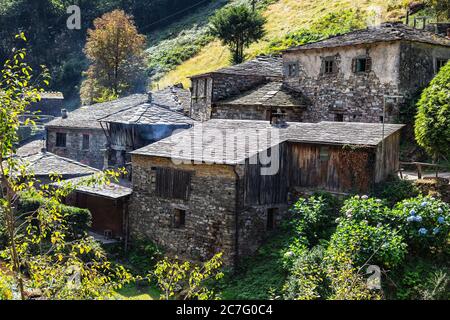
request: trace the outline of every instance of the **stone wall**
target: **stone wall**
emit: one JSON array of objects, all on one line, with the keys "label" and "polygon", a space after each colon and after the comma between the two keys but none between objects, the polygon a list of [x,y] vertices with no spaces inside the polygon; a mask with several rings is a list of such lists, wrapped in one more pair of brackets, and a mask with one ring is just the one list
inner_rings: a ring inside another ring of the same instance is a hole
[{"label": "stone wall", "polygon": [[[253,106],[245,105],[236,105],[218,104],[212,106],[212,113],[211,118],[216,119],[224,119],[247,120],[269,120],[268,115],[270,111],[270,108],[263,106],[257,105]],[[286,114],[285,120],[293,122],[301,122],[303,118],[303,109],[299,108],[294,108],[290,107],[288,108],[280,108],[282,112]],[[278,109],[277,107],[274,107],[274,111]]]},{"label": "stone wall", "polygon": [[[56,154],[60,156],[75,160],[82,163],[98,169],[103,169],[105,164],[105,156],[107,139],[102,129],[85,129],[63,128],[47,128],[47,150],[52,153]],[[66,147],[56,147],[56,137],[57,133],[67,133],[66,142]],[[83,135],[88,135],[90,136],[89,150],[82,150]]]},{"label": "stone wall", "polygon": [[450,48],[421,43],[409,42],[403,42],[401,46],[400,75],[400,91],[406,96],[411,97],[415,96],[428,86],[428,85],[438,72],[436,62],[437,64],[437,59],[445,59],[450,60]]},{"label": "stone wall", "polygon": [[[298,63],[299,69],[298,77],[286,77],[285,82],[292,88],[302,92],[313,105],[308,106],[304,121],[314,122],[325,121],[335,121],[337,113],[343,116],[343,121],[358,122],[381,122],[383,114],[383,95],[399,95],[398,85],[400,56],[400,44],[378,44],[374,45],[363,45],[351,47],[317,49],[313,50],[284,53],[285,69],[291,63]],[[372,67],[370,72],[354,73],[352,69],[352,60],[360,56],[369,56],[372,60]],[[327,75],[322,73],[322,62],[325,57],[335,56],[338,69],[336,73]],[[394,106],[386,115],[386,120],[393,123],[398,113],[398,106]]]},{"label": "stone wall", "polygon": [[[224,260],[227,265],[233,265],[235,257],[235,216],[236,176],[232,167],[221,165],[185,165],[175,166],[170,159],[133,155],[133,193],[129,209],[130,217],[129,226],[132,239],[143,237],[150,239],[165,249],[168,254],[175,255],[197,261],[207,260],[218,252],[224,252]],[[155,195],[157,167],[169,167],[193,172],[190,197],[188,201],[173,199],[160,198]],[[173,228],[174,209],[186,210],[186,220],[184,228]]]},{"label": "stone wall", "polygon": [[[200,121],[208,121],[211,117],[211,108],[214,102],[238,95],[260,84],[270,81],[270,77],[246,75],[228,74],[216,74],[192,79],[192,86],[191,90],[192,94],[191,109],[190,116],[194,119]],[[279,79],[275,77],[274,79]]]},{"label": "stone wall", "polygon": [[[423,88],[427,86],[436,73],[436,58],[450,58],[450,48],[425,44],[404,42],[389,42],[359,45],[350,47],[327,48],[285,53],[283,57],[285,68],[286,84],[302,93],[312,102],[304,116],[304,121],[317,122],[326,120],[335,122],[339,114],[343,121],[356,122],[381,122],[383,118],[384,96],[401,96],[405,97],[396,101],[387,101],[386,108],[386,122],[395,123],[404,107],[410,104],[412,100]],[[371,57],[372,65],[370,72],[354,73],[352,67],[352,59],[362,56]],[[322,74],[322,60],[327,57],[335,57],[338,69],[336,73],[328,75]],[[299,69],[298,76],[288,77],[287,68],[290,63],[298,63]]]}]

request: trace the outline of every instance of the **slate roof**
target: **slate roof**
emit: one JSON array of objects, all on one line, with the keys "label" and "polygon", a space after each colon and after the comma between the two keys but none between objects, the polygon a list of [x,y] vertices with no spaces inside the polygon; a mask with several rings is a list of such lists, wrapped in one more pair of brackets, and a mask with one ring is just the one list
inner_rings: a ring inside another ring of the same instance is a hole
[{"label": "slate roof", "polygon": [[419,30],[400,23],[386,23],[377,27],[358,30],[344,34],[335,36],[321,41],[287,49],[285,52],[290,52],[294,51],[335,47],[352,46],[360,44],[405,40],[444,46],[450,46],[450,40],[431,32],[423,30]]},{"label": "slate roof", "polygon": [[42,148],[45,148],[45,141],[41,140],[35,140],[23,145],[19,147],[16,154],[17,156],[24,157],[39,153],[41,152]]},{"label": "slate roof", "polygon": [[[132,154],[162,157],[183,160],[188,160],[233,165],[242,163],[246,159],[251,157],[271,147],[286,141],[318,144],[341,145],[355,145],[371,147],[377,146],[382,140],[382,124],[338,122],[304,123],[289,123],[284,127],[274,127],[268,121],[231,120],[213,119],[153,144],[132,152]],[[385,129],[385,136],[387,137],[401,129],[403,125],[386,124]],[[237,142],[232,142],[234,138],[226,135],[237,135]],[[231,140],[223,141],[221,134]],[[246,139],[255,143],[245,143]]]},{"label": "slate roof", "polygon": [[190,125],[194,123],[192,119],[179,112],[173,111],[169,109],[152,104],[146,103],[135,107],[129,108],[101,119],[98,121],[105,122],[127,124],[144,124],[151,125],[155,124],[176,125]]},{"label": "slate roof", "polygon": [[158,91],[152,92],[152,103],[158,106],[164,107],[174,111],[182,112],[190,109],[191,97],[190,91],[177,86],[172,86]]},{"label": "slate roof", "polygon": [[203,77],[208,75],[215,74],[222,74],[239,75],[254,76],[281,77],[283,76],[283,62],[281,56],[260,56],[252,60],[240,64],[227,67],[208,73],[192,76],[191,78]]},{"label": "slate roof", "polygon": [[252,106],[257,105],[271,107],[275,106],[284,107],[305,107],[306,105],[304,99],[300,94],[293,91],[284,86],[282,82],[269,82],[235,97],[217,102],[218,104],[225,105],[250,105]]},{"label": "slate roof", "polygon": [[49,152],[39,152],[39,153],[19,158],[35,176],[48,176],[49,174],[56,173],[63,176],[85,176],[94,174],[101,171],[73,160],[67,158],[61,157]]},{"label": "slate roof", "polygon": [[63,128],[97,129],[101,129],[101,125],[97,120],[110,114],[147,102],[148,98],[148,94],[135,94],[109,102],[96,104],[89,106],[82,107],[72,112],[69,112],[67,119],[58,118],[46,124],[46,128]]},{"label": "slate roof", "polygon": [[[99,196],[111,199],[118,199],[126,197],[131,195],[133,191],[132,189],[118,184],[112,183],[107,184],[91,186],[86,186],[80,185],[75,187],[75,190],[79,192],[97,196]],[[75,185],[80,184],[87,178],[85,177],[76,178],[67,180],[63,182],[58,183],[55,185],[62,185],[60,184],[70,183]]]}]

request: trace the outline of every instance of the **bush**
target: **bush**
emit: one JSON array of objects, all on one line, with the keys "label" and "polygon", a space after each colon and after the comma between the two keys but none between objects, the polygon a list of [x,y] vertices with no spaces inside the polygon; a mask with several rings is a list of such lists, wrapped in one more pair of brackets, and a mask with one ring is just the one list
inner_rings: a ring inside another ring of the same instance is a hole
[{"label": "bush", "polygon": [[140,275],[145,275],[158,261],[162,257],[163,253],[161,249],[154,243],[148,240],[138,239],[132,242],[132,246],[125,256],[131,266],[134,272]]},{"label": "bush", "polygon": [[375,186],[374,192],[374,196],[385,200],[390,207],[403,200],[415,197],[419,195],[419,191],[413,182],[406,180],[399,179],[398,177],[393,177],[385,182],[379,184]]},{"label": "bush", "polygon": [[306,237],[310,246],[316,245],[319,239],[328,239],[334,230],[335,224],[334,206],[335,201],[333,197],[325,194],[318,194],[309,198],[300,198],[290,210],[292,216],[289,223],[292,229],[296,231],[297,236],[301,236]]},{"label": "bush", "polygon": [[283,298],[287,300],[311,300],[325,297],[327,293],[325,282],[326,280],[326,273],[323,264],[324,252],[325,250],[323,246],[316,246],[310,251],[306,251],[296,259],[290,271],[286,282],[283,288]]},{"label": "bush", "polygon": [[397,226],[411,247],[416,250],[421,250],[428,253],[431,248],[439,250],[446,248],[450,229],[450,206],[446,203],[438,199],[431,197],[418,196],[420,197],[408,199],[396,205],[393,212],[399,222]]},{"label": "bush", "polygon": [[403,268],[392,275],[395,279],[398,279],[395,284],[395,291],[392,298],[404,300],[448,300],[450,297],[450,292],[448,289],[450,272],[446,260],[441,263],[433,259],[419,259],[415,258],[408,261]]},{"label": "bush", "polygon": [[[92,217],[90,212],[86,209],[77,208],[64,205],[60,205],[60,211],[65,220],[67,224],[68,229],[67,236],[71,239],[77,239],[82,235],[86,233],[92,224]],[[23,214],[27,213],[32,214],[45,205],[45,203],[43,199],[37,196],[31,195],[23,195],[20,200],[18,206],[18,211]]]},{"label": "bush", "polygon": [[338,221],[344,220],[347,221],[353,221],[360,222],[364,221],[372,226],[376,226],[380,224],[390,224],[393,218],[391,212],[386,206],[384,201],[380,199],[370,198],[367,196],[354,196],[354,197],[347,199],[341,209],[341,217]]},{"label": "bush", "polygon": [[404,242],[402,236],[387,226],[379,226],[377,227],[371,226],[365,221],[344,221],[339,224],[336,232],[332,237],[327,252],[327,259],[332,263],[341,263],[343,258],[350,258],[357,267],[361,267],[367,265],[377,265],[381,267],[393,268],[399,265],[404,259],[407,253],[407,246]]}]

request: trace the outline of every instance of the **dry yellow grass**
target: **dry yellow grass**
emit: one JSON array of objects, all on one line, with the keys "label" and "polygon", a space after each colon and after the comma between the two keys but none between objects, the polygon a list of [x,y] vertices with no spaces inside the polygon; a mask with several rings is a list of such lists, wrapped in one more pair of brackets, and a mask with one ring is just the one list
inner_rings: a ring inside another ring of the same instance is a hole
[{"label": "dry yellow grass", "polygon": [[[351,8],[359,8],[364,10],[377,12],[381,19],[383,19],[388,16],[387,9],[388,5],[397,2],[402,2],[402,0],[397,1],[393,0],[384,1],[380,0],[371,1],[365,0],[279,0],[278,2],[271,5],[267,8],[264,14],[267,19],[266,28],[267,34],[265,38],[259,42],[252,45],[245,52],[250,58],[255,56],[265,48],[271,41],[291,32],[295,31],[303,27],[306,27],[316,20],[328,13]],[[222,67],[229,65],[230,56],[228,50],[218,40],[211,43],[204,48],[194,57],[188,60],[166,75],[161,79],[157,85],[161,88],[177,83],[182,83],[187,87],[191,86],[188,77],[194,75],[216,70]]]}]

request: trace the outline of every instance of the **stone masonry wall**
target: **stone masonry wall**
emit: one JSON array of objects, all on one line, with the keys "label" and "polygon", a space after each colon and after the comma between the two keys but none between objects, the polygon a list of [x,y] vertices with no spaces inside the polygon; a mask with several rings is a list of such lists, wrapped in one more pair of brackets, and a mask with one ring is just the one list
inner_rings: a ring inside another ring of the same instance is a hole
[{"label": "stone masonry wall", "polygon": [[[388,102],[386,106],[386,122],[396,123],[403,107],[412,103],[412,99],[426,87],[436,74],[436,59],[450,59],[450,48],[425,44],[402,41],[404,42],[390,42],[360,45],[350,47],[330,48],[284,53],[285,82],[291,87],[301,92],[312,102],[304,116],[304,121],[317,122],[326,120],[331,121],[336,120],[336,114],[341,114],[344,121],[355,122],[382,122],[385,96],[401,96],[405,98],[398,101]],[[352,59],[362,56],[369,56],[372,60],[372,68],[370,72],[364,73],[354,73],[352,69]],[[323,58],[334,56],[337,60],[338,73],[324,76],[321,71]],[[287,77],[287,68],[290,63],[298,63],[300,73],[295,77]]]},{"label": "stone masonry wall", "polygon": [[193,119],[200,121],[208,121],[211,117],[211,108],[214,102],[225,99],[229,97],[238,95],[258,85],[269,81],[269,78],[260,76],[225,74],[212,74],[214,75],[192,79],[192,93],[191,110],[190,114]]},{"label": "stone masonry wall", "polygon": [[[63,157],[69,158],[90,166],[99,169],[103,169],[105,160],[105,151],[107,140],[104,132],[100,129],[84,129],[62,128],[47,128],[47,149],[48,151]],[[64,148],[56,146],[56,136],[58,132],[67,134],[66,139],[66,147]],[[89,150],[82,150],[83,134],[89,134],[90,137]]]},{"label": "stone masonry wall", "polygon": [[[291,87],[303,93],[313,104],[307,108],[304,121],[316,122],[323,121],[335,121],[335,114],[343,114],[343,121],[364,122],[380,122],[383,114],[383,95],[399,95],[399,78],[400,44],[377,44],[342,48],[331,48],[285,53],[284,58],[285,70],[289,63],[298,63],[300,73],[295,77],[286,77],[285,81]],[[353,73],[352,66],[352,60],[357,57],[367,55],[372,58],[372,70],[367,73]],[[336,58],[338,70],[336,74],[326,75],[321,73],[323,58],[332,56]],[[386,122],[394,122],[400,106],[396,105],[387,114]]]},{"label": "stone masonry wall", "polygon": [[[130,219],[130,234],[132,239],[143,237],[150,239],[165,249],[168,254],[174,255],[196,261],[203,261],[208,259],[218,252],[224,252],[224,260],[227,265],[233,265],[235,257],[235,214],[236,178],[232,167],[220,165],[184,165],[176,166],[168,159],[133,155],[133,187],[134,191],[129,207]],[[191,192],[189,201],[160,198],[155,195],[156,179],[155,169],[158,167],[170,167],[193,172],[191,183]],[[186,210],[186,223],[184,228],[173,228],[174,209]]]},{"label": "stone masonry wall", "polygon": [[[224,119],[247,120],[268,120],[268,112],[271,110],[268,107],[255,105],[256,106],[242,105],[233,105],[220,104],[212,106],[212,114],[211,118],[216,119]],[[282,112],[286,114],[285,121],[297,122],[301,122],[303,117],[303,109],[297,108],[280,108]],[[279,109],[276,106],[274,109],[275,110]]]}]

